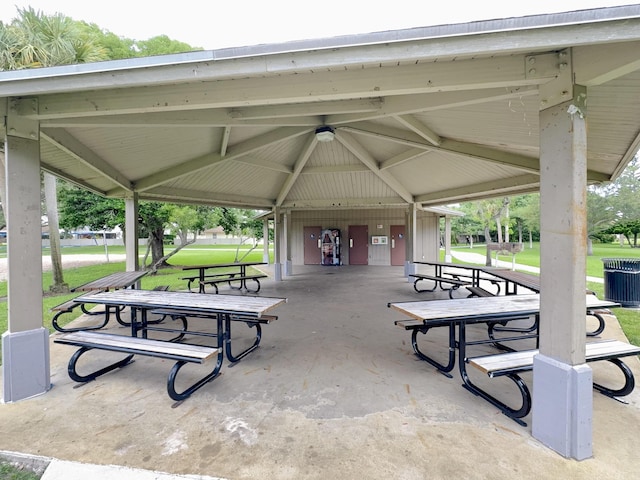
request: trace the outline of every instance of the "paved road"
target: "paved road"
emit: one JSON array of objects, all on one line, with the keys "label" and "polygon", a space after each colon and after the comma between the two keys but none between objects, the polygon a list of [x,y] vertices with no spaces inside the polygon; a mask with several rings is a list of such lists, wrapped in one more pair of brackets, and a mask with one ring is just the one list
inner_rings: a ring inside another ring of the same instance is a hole
[{"label": "paved road", "polygon": [[[110,262],[120,262],[126,259],[124,254],[109,254],[108,260],[105,254],[71,254],[62,256],[63,268],[70,268],[99,264]],[[0,281],[4,281],[7,280],[7,258],[2,258],[0,261]],[[51,259],[49,255],[43,255],[42,257],[43,271],[51,271]]]}]

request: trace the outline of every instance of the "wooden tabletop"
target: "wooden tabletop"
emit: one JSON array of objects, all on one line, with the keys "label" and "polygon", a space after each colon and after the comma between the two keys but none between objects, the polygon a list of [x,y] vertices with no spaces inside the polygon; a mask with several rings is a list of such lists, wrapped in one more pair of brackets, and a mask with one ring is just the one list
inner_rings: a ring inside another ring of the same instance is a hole
[{"label": "wooden tabletop", "polygon": [[484,267],[480,269],[486,273],[526,288],[538,293],[540,292],[540,277],[536,275],[502,268],[490,267]]},{"label": "wooden tabletop", "polygon": [[484,265],[470,264],[459,264],[450,262],[438,261],[413,261],[414,264],[426,265],[447,267],[480,270],[484,268]]},{"label": "wooden tabletop", "polygon": [[128,288],[137,282],[141,278],[149,272],[142,270],[144,271],[137,271],[117,272],[106,276],[72,289],[71,291],[82,291],[105,290],[112,290]]},{"label": "wooden tabletop", "polygon": [[80,296],[75,300],[80,302],[134,307],[148,309],[157,309],[168,308],[178,310],[196,310],[206,313],[241,314],[260,317],[266,312],[286,302],[287,298],[260,297],[237,295],[216,295],[185,292],[174,292],[125,289],[98,293],[84,297]]},{"label": "wooden tabletop", "polygon": [[[454,320],[477,319],[505,314],[524,315],[533,315],[539,313],[540,307],[540,294],[528,294],[526,295],[512,295],[488,297],[477,297],[457,299],[391,303],[389,306],[413,318],[427,321],[432,320]],[[586,308],[609,308],[619,306],[619,304],[599,299],[593,295],[586,295]]]},{"label": "wooden tabletop", "polygon": [[264,265],[267,263],[263,262],[232,262],[234,263],[218,264],[220,263],[212,264],[197,265],[185,266],[181,266],[182,270],[206,269],[215,268],[243,267],[249,266]]}]

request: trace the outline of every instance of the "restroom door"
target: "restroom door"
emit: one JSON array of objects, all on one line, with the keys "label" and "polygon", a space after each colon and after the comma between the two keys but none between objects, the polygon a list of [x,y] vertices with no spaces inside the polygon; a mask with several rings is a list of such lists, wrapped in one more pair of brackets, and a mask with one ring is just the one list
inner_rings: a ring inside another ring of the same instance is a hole
[{"label": "restroom door", "polygon": [[368,225],[355,225],[357,226],[349,225],[349,265],[368,265]]},{"label": "restroom door", "polygon": [[405,229],[405,225],[390,225],[391,247],[391,265],[396,266],[404,266],[406,259],[406,252]]},{"label": "restroom door", "polygon": [[321,250],[319,241],[322,228],[313,226],[311,227],[303,227],[304,239],[304,264],[307,265],[321,264]]}]

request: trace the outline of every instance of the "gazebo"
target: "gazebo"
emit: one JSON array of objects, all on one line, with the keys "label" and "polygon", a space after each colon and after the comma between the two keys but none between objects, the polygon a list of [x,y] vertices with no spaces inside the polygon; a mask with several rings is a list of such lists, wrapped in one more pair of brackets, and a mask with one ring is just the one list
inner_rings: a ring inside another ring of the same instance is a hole
[{"label": "gazebo", "polygon": [[[409,271],[413,260],[437,258],[440,207],[457,202],[539,191],[541,200],[541,317],[554,319],[541,325],[539,354],[534,365],[533,435],[564,456],[581,459],[591,456],[592,379],[584,357],[585,321],[586,185],[614,180],[640,148],[640,4],[608,8],[236,48],[137,59],[0,73],[0,107],[5,148],[9,269],[9,329],[3,336],[3,400],[10,403],[44,393],[49,389],[49,332],[42,327],[41,279],[40,176],[41,169],[102,195],[126,200],[128,232],[135,232],[139,200],[246,207],[270,211],[276,226],[276,279],[304,262],[305,228],[324,224],[348,229],[350,238],[363,233],[366,245],[371,234],[406,237],[402,258]],[[392,253],[386,243],[367,249],[366,262],[377,265],[394,264]],[[127,234],[127,270],[137,270],[137,238]],[[346,260],[355,264],[357,251],[346,253]]]}]

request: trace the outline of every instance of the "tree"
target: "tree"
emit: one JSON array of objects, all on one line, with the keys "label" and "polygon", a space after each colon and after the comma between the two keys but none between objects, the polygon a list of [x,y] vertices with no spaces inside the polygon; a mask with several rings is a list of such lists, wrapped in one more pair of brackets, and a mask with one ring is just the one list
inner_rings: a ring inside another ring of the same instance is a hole
[{"label": "tree", "polygon": [[[496,210],[494,220],[496,222],[496,226],[498,237],[498,242],[502,243],[504,238],[505,243],[509,241],[509,211],[510,197],[504,197],[501,203]],[[504,234],[503,238],[502,231],[502,222],[503,218],[506,221]]]},{"label": "tree", "polygon": [[121,37],[111,32],[101,29],[97,24],[87,24],[82,22],[87,34],[91,36],[97,44],[98,44],[105,50],[107,58],[114,60],[119,59],[125,59],[137,57],[136,46],[135,41],[131,39]]},{"label": "tree", "polygon": [[53,283],[49,288],[50,292],[61,293],[68,292],[69,288],[67,283],[64,282],[62,263],[61,259],[59,229],[57,202],[57,192],[56,177],[50,174],[45,172],[43,177],[44,181],[45,202],[47,214],[49,235],[50,253],[52,263]]},{"label": "tree", "polygon": [[[217,209],[211,207],[183,205],[176,205],[171,212],[169,221],[172,226],[171,229],[177,236],[180,240],[181,245],[185,245],[194,242],[198,233],[202,232],[205,228],[218,225],[220,216]],[[189,233],[193,234],[193,240],[188,240]]]},{"label": "tree", "polygon": [[118,36],[112,32],[101,29],[97,24],[84,24],[86,29],[99,45],[106,49],[108,58],[113,59],[121,59],[152,56],[187,52],[197,50],[203,50],[200,48],[195,48],[183,42],[171,39],[165,35],[161,35],[145,40],[138,41]]},{"label": "tree", "polygon": [[143,264],[146,269],[146,261],[150,250],[151,254],[151,263],[149,267],[154,273],[158,268],[167,267],[166,258],[164,255],[164,230],[168,226],[172,205],[156,202],[140,202],[138,212],[140,236],[148,238],[147,247],[147,251],[144,257]]},{"label": "tree", "polygon": [[[86,226],[95,230],[101,230],[112,229],[119,226],[126,236],[125,223],[124,201],[117,199],[109,199],[77,187],[66,184],[60,191],[60,222],[63,228],[72,229]],[[155,202],[140,202],[139,209],[139,233],[141,237],[148,238],[148,250],[143,264],[146,264],[147,254],[151,251],[151,264],[154,270],[160,266],[165,266],[163,245],[164,231],[168,224],[172,205]]]},{"label": "tree", "polygon": [[[139,233],[141,237],[148,238],[147,249],[142,265],[154,272],[159,268],[169,266],[165,261],[182,248],[195,240],[197,233],[210,226],[217,225],[219,209],[203,206],[189,206],[142,201],[139,206]],[[62,227],[69,230],[86,226],[93,230],[110,230],[119,226],[126,236],[124,200],[107,198],[61,181],[59,190],[60,222]],[[181,238],[181,245],[171,251],[168,255],[164,255],[164,231],[170,229]],[[147,265],[148,254],[151,253],[151,263]],[[188,240],[189,233],[193,233],[193,240]]]},{"label": "tree", "polygon": [[143,57],[176,53],[188,52],[195,50],[201,50],[201,48],[196,49],[187,44],[186,43],[171,39],[165,35],[160,35],[144,41],[139,41],[135,43],[135,49],[138,53],[138,55]]},{"label": "tree", "polygon": [[[24,9],[18,9],[18,16],[9,24],[0,23],[0,70],[8,70],[43,67],[91,62],[109,59],[119,59],[190,51],[195,49],[185,43],[172,40],[165,35],[154,37],[146,41],[136,42],[102,30],[97,25],[76,21],[62,14],[46,15],[29,7]],[[165,220],[163,208],[156,208],[162,219],[145,210],[143,215],[147,223],[143,225],[142,230],[148,233],[151,241],[153,263],[161,261],[164,229],[160,226]],[[72,211],[68,211],[64,221],[76,227],[91,225],[95,227],[94,222],[109,223],[116,217],[83,215],[87,223],[77,223],[77,216]],[[0,200],[3,210],[6,203],[6,194],[4,176],[4,145],[0,145]],[[54,278],[63,284],[61,258],[54,258],[56,248],[51,250]],[[50,228],[50,239],[55,243],[54,237],[58,235],[58,230]],[[48,212],[54,212],[57,206],[47,204]],[[106,206],[95,200],[96,205],[88,210]],[[124,231],[124,213],[121,225]],[[53,201],[52,192],[47,196]],[[112,206],[106,209],[113,211]],[[99,227],[106,228],[106,224]]]},{"label": "tree", "polygon": [[627,240],[628,244],[633,248],[638,248],[638,237],[640,234],[640,221],[630,221],[616,224],[605,230],[601,233],[607,234],[611,234],[620,235],[624,236]]},{"label": "tree", "polygon": [[[79,24],[63,14],[46,15],[29,7],[24,9],[18,9],[18,17],[9,25],[0,24],[0,42],[2,46],[0,58],[0,70],[14,69],[33,68],[82,63],[106,59],[105,51],[99,47]],[[49,288],[53,291],[64,291],[69,289],[64,282],[61,257],[59,249],[59,232],[57,226],[57,210],[55,190],[55,178],[45,175],[45,185],[47,185],[47,211],[50,216],[49,233],[54,284]],[[3,210],[6,203],[5,176],[4,171],[5,165],[4,148],[0,155],[0,167],[3,171],[0,186],[0,196]],[[50,224],[52,216],[54,225]]]},{"label": "tree", "polygon": [[523,244],[523,233],[528,232],[530,247],[531,249],[534,236],[539,239],[540,211],[539,193],[532,194],[520,195],[512,198],[511,205],[511,217],[515,220],[518,231],[518,242]]},{"label": "tree", "polygon": [[612,204],[611,198],[604,193],[601,188],[593,186],[588,188],[587,193],[587,255],[593,255],[593,239],[614,223],[616,219],[616,212]]},{"label": "tree", "polygon": [[473,205],[470,203],[464,203],[459,206],[460,209],[464,214],[460,216],[453,217],[451,221],[451,229],[453,238],[456,243],[460,237],[464,237],[471,247],[473,242],[477,237],[477,233],[483,229],[483,225],[471,214]]},{"label": "tree", "polygon": [[124,231],[125,221],[124,204],[122,200],[103,197],[61,181],[59,192],[59,202],[60,224],[62,228],[69,230],[87,226],[93,230],[109,230],[119,227]]},{"label": "tree", "polygon": [[637,155],[629,164],[612,186],[613,200],[612,198],[613,205],[616,211],[617,219],[615,225],[616,231],[626,237],[631,247],[638,247],[638,236],[640,232],[640,159]]},{"label": "tree", "polygon": [[[149,268],[154,274],[159,266],[167,266],[166,261],[172,256],[188,245],[195,243],[198,233],[209,226],[216,225],[217,217],[214,207],[196,206],[196,207],[185,205],[182,206],[169,204],[165,204],[169,212],[169,223],[173,232],[177,235],[180,240],[180,245],[175,248],[168,254],[158,260],[153,262]],[[189,241],[188,236],[189,232],[193,233],[193,238]],[[148,250],[145,256],[145,264],[147,259]]]},{"label": "tree", "polygon": [[624,236],[631,247],[638,247],[638,237],[640,233],[640,159],[636,156],[628,165],[616,181],[609,185],[591,188],[588,194],[589,226],[589,237],[594,238],[601,234],[614,234]]},{"label": "tree", "polygon": [[239,256],[240,248],[245,242],[251,239],[257,240],[263,237],[262,222],[256,218],[256,212],[252,210],[221,208],[220,211],[221,214],[219,223],[227,234],[232,234],[239,237],[240,242],[237,249],[234,261],[239,262],[258,246],[257,241],[254,241],[251,249],[246,252],[242,257]]}]

